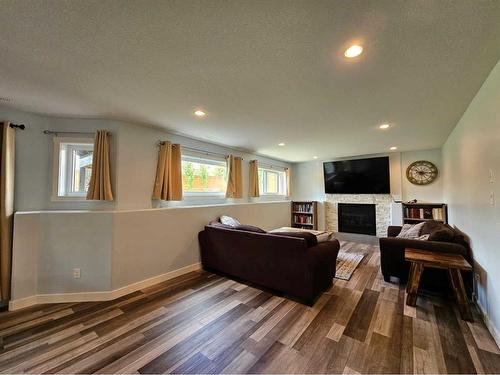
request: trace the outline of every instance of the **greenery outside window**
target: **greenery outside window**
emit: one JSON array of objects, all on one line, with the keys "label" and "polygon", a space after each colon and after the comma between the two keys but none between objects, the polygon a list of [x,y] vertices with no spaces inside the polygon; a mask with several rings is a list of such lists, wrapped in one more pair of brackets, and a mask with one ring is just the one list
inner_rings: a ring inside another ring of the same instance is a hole
[{"label": "greenery outside window", "polygon": [[217,196],[224,197],[227,185],[227,168],[226,161],[221,158],[209,158],[205,156],[197,156],[182,154],[182,173],[183,195],[188,197],[193,196],[203,197],[204,196]]}]

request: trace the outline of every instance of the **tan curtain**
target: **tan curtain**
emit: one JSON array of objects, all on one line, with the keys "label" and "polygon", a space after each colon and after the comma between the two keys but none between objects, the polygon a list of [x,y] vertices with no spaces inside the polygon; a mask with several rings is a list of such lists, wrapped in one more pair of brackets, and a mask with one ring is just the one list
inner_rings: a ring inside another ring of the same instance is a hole
[{"label": "tan curtain", "polygon": [[1,159],[0,164],[0,300],[10,300],[11,263],[12,255],[12,240],[13,224],[14,202],[14,174],[15,140],[15,133],[14,129],[10,128],[9,123],[6,122],[2,124],[0,145],[1,145],[0,155]]},{"label": "tan curtain", "polygon": [[259,197],[260,195],[259,189],[258,168],[258,161],[256,160],[252,160],[249,164],[249,196],[252,197]]},{"label": "tan curtain", "polygon": [[95,138],[93,156],[91,177],[86,199],[89,200],[101,200],[112,201],[113,197],[110,174],[110,134],[105,130],[97,130]]},{"label": "tan curtain", "polygon": [[228,168],[228,178],[226,194],[226,198],[242,198],[242,158],[231,155],[230,154],[227,160]]},{"label": "tan curtain", "polygon": [[179,144],[172,144],[169,140],[161,143],[158,154],[158,159],[156,175],[152,198],[155,200],[182,200],[182,182],[181,159],[181,148]]},{"label": "tan curtain", "polygon": [[290,197],[292,193],[291,190],[291,169],[289,168],[285,168],[286,182],[286,196],[289,197]]}]

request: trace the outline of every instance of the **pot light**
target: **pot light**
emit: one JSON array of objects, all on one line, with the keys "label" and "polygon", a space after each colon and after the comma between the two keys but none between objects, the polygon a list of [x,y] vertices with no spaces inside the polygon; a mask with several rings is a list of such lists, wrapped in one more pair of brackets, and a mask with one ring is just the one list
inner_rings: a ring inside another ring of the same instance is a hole
[{"label": "pot light", "polygon": [[359,56],[363,51],[363,47],[362,47],[358,45],[352,45],[345,51],[344,56],[348,58],[353,58]]},{"label": "pot light", "polygon": [[318,156],[313,156],[313,159],[318,159]]},{"label": "pot light", "polygon": [[206,114],[207,113],[202,110],[195,110],[194,113],[195,116],[200,117],[204,117]]},{"label": "pot light", "polygon": [[396,146],[391,146],[393,147],[389,147],[391,148],[389,149],[393,151],[398,149],[397,148]]},{"label": "pot light", "polygon": [[382,124],[378,127],[381,129],[386,129],[390,128],[390,124]]},{"label": "pot light", "polygon": [[282,142],[277,145],[282,147],[285,146],[285,143]]}]

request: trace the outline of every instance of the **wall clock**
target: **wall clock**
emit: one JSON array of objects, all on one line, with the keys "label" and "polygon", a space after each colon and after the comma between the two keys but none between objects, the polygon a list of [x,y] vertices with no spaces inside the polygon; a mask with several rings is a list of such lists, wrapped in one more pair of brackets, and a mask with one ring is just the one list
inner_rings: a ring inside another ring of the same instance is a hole
[{"label": "wall clock", "polygon": [[431,183],[437,178],[438,174],[438,170],[436,166],[431,162],[427,161],[419,160],[421,161],[416,161],[409,165],[406,171],[406,176],[408,180],[412,183],[416,185],[426,185]]}]

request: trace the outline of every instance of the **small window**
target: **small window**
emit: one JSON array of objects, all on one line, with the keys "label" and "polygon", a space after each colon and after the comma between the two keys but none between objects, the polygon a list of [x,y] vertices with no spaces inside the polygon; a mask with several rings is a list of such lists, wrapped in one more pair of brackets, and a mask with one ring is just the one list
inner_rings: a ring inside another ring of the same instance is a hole
[{"label": "small window", "polygon": [[226,191],[227,183],[227,168],[226,161],[222,159],[188,155],[182,155],[182,172],[183,194],[185,196],[224,196]]},{"label": "small window", "polygon": [[262,195],[286,195],[286,175],[285,171],[281,170],[269,169],[263,168],[259,168],[258,172],[259,182],[259,190]]},{"label": "small window", "polygon": [[93,139],[82,139],[54,138],[54,188],[53,194],[54,198],[70,198],[81,199],[85,198],[87,193],[92,171],[92,162],[94,142]]}]

